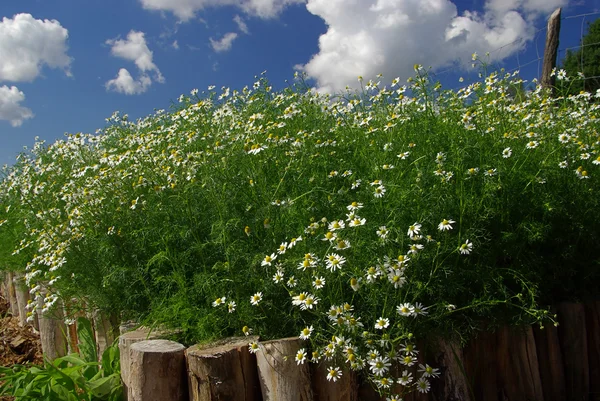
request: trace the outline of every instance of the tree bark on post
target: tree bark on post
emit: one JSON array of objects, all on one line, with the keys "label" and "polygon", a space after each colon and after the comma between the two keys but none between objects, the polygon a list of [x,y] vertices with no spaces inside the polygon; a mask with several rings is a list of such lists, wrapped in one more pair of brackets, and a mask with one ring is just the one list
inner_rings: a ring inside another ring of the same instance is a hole
[{"label": "tree bark on post", "polygon": [[8,299],[10,305],[10,309],[11,313],[14,317],[18,317],[19,315],[18,305],[15,288],[14,281],[14,276],[12,272],[7,272]]},{"label": "tree bark on post", "polygon": [[119,326],[117,316],[113,314],[112,315],[108,315],[97,310],[95,310],[92,315],[94,325],[97,348],[97,354],[100,359],[105,350],[119,337]]},{"label": "tree bark on post", "polygon": [[261,396],[255,355],[250,353],[248,347],[249,342],[258,341],[258,336],[251,337],[237,337],[202,345],[196,345],[186,350],[186,356],[188,371],[189,401],[218,401],[222,400],[237,401],[261,401]]},{"label": "tree bark on post", "polygon": [[327,362],[323,361],[318,364],[311,364],[311,373],[314,398],[315,401],[359,401],[358,388],[359,387],[357,374],[349,369],[344,369],[342,376],[336,382],[328,381],[326,377],[328,373],[328,367]]},{"label": "tree bark on post", "polygon": [[45,313],[41,312],[44,306],[44,297],[40,296],[37,300],[39,324],[40,339],[43,353],[49,360],[53,360],[59,357],[66,356],[68,345],[66,334],[67,333],[63,315],[62,307],[59,301],[56,302],[55,306],[52,310]]},{"label": "tree bark on post", "polygon": [[560,26],[561,8],[559,8],[553,12],[548,21],[546,40],[542,70],[541,84],[544,89],[550,89],[553,96],[555,90],[554,88],[555,78],[552,74],[552,70],[556,67],[556,62],[559,42]]},{"label": "tree bark on post", "polygon": [[22,273],[15,273],[13,278],[14,283],[15,293],[17,302],[17,306],[19,313],[19,324],[24,327],[27,323],[27,306],[30,299],[29,289],[25,286],[24,277]]},{"label": "tree bark on post", "polygon": [[589,360],[585,311],[583,304],[579,303],[564,302],[557,305],[559,326],[558,331],[563,358],[565,379],[566,395],[566,399],[573,400],[587,400],[590,391]]},{"label": "tree bark on post", "polygon": [[185,361],[185,346],[176,342],[167,340],[148,340],[133,344],[129,351],[129,361],[130,383],[128,391],[128,400],[133,401],[183,401],[187,399],[187,393]]},{"label": "tree bark on post", "polygon": [[166,336],[167,333],[160,331],[152,331],[148,328],[142,327],[136,330],[127,332],[119,337],[120,364],[121,368],[121,376],[123,384],[124,396],[125,400],[127,400],[130,381],[130,349],[132,345],[141,341],[159,339]]},{"label": "tree bark on post", "polygon": [[256,354],[260,386],[264,401],[277,401],[281,400],[292,401],[313,401],[313,395],[311,385],[310,371],[307,363],[298,366],[295,361],[295,356],[301,345],[301,340],[298,338],[287,338],[260,343],[260,349]]}]

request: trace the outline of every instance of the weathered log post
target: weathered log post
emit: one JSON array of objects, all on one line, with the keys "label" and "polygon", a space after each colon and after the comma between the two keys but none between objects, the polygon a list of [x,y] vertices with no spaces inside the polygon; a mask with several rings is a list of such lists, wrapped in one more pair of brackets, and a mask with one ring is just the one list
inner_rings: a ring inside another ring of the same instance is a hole
[{"label": "weathered log post", "polygon": [[130,331],[123,334],[119,337],[119,345],[120,357],[121,375],[125,399],[127,400],[130,381],[130,349],[133,344],[147,340],[152,340],[164,338],[168,333],[161,331],[151,331],[149,328],[141,327],[136,330]]},{"label": "weathered log post", "polygon": [[220,400],[239,401],[261,401],[261,396],[255,355],[251,354],[248,347],[249,342],[258,341],[258,337],[237,337],[202,345],[196,345],[186,350],[186,356],[188,376],[189,401],[216,401]]},{"label": "weathered log post", "polygon": [[587,342],[587,332],[584,306],[580,303],[563,302],[557,305],[558,319],[560,324],[558,328],[559,339],[563,357],[566,392],[566,399],[571,400],[588,400],[590,388],[589,363],[589,358]]},{"label": "weathered log post", "polygon": [[134,343],[129,350],[129,365],[130,383],[128,391],[128,400],[133,401],[182,401],[187,400],[187,385],[185,363],[185,346],[176,342],[167,340],[148,340]]},{"label": "weathered log post", "polygon": [[557,327],[552,325],[549,327],[534,327],[533,331],[535,339],[539,364],[541,383],[545,401],[562,401],[566,399],[565,380],[563,362],[559,340]]},{"label": "weathered log post", "polygon": [[19,324],[24,327],[27,323],[27,310],[28,302],[30,299],[29,289],[25,286],[24,275],[21,273],[14,273],[14,277],[13,279],[18,311],[19,315]]},{"label": "weathered log post", "polygon": [[40,339],[43,353],[50,361],[66,355],[68,347],[67,332],[62,309],[62,305],[60,305],[60,301],[56,301],[55,305],[50,311],[44,311],[44,296],[37,297],[38,316]]},{"label": "weathered log post", "polygon": [[589,364],[589,372],[590,382],[590,401],[600,401],[600,301],[592,301],[585,304],[586,322],[588,344]]},{"label": "weathered log post", "polygon": [[260,349],[256,354],[260,386],[264,401],[277,401],[281,400],[292,401],[313,401],[313,394],[311,386],[311,380],[308,364],[297,365],[295,361],[295,356],[297,352],[301,347],[301,340],[298,338],[288,338],[278,340],[268,341],[260,344]]},{"label": "weathered log post", "polygon": [[439,338],[434,345],[433,359],[435,362],[436,368],[440,369],[440,377],[431,381],[432,387],[432,399],[441,401],[452,400],[475,401],[472,396],[471,386],[465,372],[465,359],[463,350],[459,343],[455,341]]},{"label": "weathered log post", "polygon": [[344,369],[341,377],[335,382],[327,381],[328,367],[327,363],[323,361],[317,364],[311,364],[312,389],[315,401],[355,401],[362,400],[358,394],[358,390],[359,386],[357,374],[349,369]]},{"label": "weathered log post", "polygon": [[555,77],[551,74],[553,69],[556,67],[556,62],[558,51],[560,28],[561,7],[553,12],[548,21],[546,40],[542,69],[541,86],[546,89],[551,89],[554,94],[554,87]]},{"label": "weathered log post", "polygon": [[19,312],[18,305],[14,283],[14,276],[12,272],[7,272],[8,299],[10,305],[10,309],[11,313],[14,317],[19,317]]},{"label": "weathered log post", "polygon": [[92,318],[94,325],[98,357],[101,358],[103,352],[119,337],[119,324],[117,316],[113,314],[108,315],[95,309],[92,314]]}]

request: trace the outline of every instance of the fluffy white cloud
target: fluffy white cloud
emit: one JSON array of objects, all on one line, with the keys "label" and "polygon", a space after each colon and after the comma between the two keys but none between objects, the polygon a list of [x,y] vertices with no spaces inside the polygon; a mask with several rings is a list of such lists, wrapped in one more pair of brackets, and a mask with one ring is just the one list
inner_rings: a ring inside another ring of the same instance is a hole
[{"label": "fluffy white cloud", "polygon": [[148,72],[153,72],[155,81],[163,84],[165,80],[160,71],[153,61],[153,53],[148,47],[143,32],[131,30],[125,40],[119,39],[110,39],[105,42],[111,46],[111,54],[116,57],[122,58],[129,61],[133,61],[139,70],[140,76],[136,81],[126,68],[121,68],[115,78],[106,82],[105,87],[109,90],[113,90],[117,92],[130,95],[143,93],[148,90],[153,81],[148,74]]},{"label": "fluffy white cloud", "polygon": [[247,25],[243,19],[238,15],[235,15],[234,20],[233,18],[234,21],[237,25],[239,30],[245,34],[249,34],[249,30]]},{"label": "fluffy white cloud", "polygon": [[231,48],[233,41],[237,38],[238,34],[233,32],[225,34],[220,40],[215,40],[212,38],[209,39],[212,47],[214,51],[218,52],[222,52],[227,51]]},{"label": "fluffy white cloud", "polygon": [[158,68],[153,62],[153,53],[148,47],[146,42],[144,33],[142,32],[132,30],[129,33],[126,40],[118,39],[110,39],[105,42],[111,46],[111,51],[112,55],[131,61],[134,61],[139,70],[145,73],[152,70],[155,74],[155,80],[159,82],[164,82],[164,78]]},{"label": "fluffy white cloud", "polygon": [[139,0],[145,9],[171,12],[182,21],[186,21],[194,17],[197,11],[201,10],[208,7],[229,6],[236,6],[249,15],[256,16],[262,18],[272,18],[277,16],[287,5],[303,3],[307,0]]},{"label": "fluffy white cloud", "polygon": [[[324,20],[328,27],[328,31],[319,38],[319,52],[306,64],[299,67],[316,80],[322,91],[334,92],[357,84],[358,74],[371,79],[380,72],[390,79],[397,76],[406,78],[414,74],[413,64],[436,67],[457,64],[461,66],[470,65],[471,54],[491,52],[490,61],[496,61],[515,53],[534,37],[535,28],[532,21],[535,16],[564,4],[568,0],[487,0],[483,13],[465,11],[459,16],[455,4],[447,0],[308,0],[307,9]],[[492,52],[502,46],[502,52]]]},{"label": "fluffy white cloud", "polygon": [[24,93],[14,86],[10,87],[5,85],[0,87],[0,120],[8,120],[14,128],[22,125],[23,121],[31,118],[34,116],[31,110],[19,104],[25,99]]},{"label": "fluffy white cloud", "polygon": [[142,74],[139,79],[135,80],[126,68],[121,68],[115,78],[106,82],[105,87],[106,85],[107,90],[112,90],[116,92],[131,95],[144,93],[150,86],[152,82],[148,75]]},{"label": "fluffy white cloud", "polygon": [[4,17],[0,23],[0,81],[33,81],[39,74],[44,65],[54,68],[62,68],[66,74],[70,75],[69,68],[72,60],[67,54],[67,47],[68,31],[56,20],[44,20],[36,19],[30,14],[25,13],[15,15],[12,19]]}]

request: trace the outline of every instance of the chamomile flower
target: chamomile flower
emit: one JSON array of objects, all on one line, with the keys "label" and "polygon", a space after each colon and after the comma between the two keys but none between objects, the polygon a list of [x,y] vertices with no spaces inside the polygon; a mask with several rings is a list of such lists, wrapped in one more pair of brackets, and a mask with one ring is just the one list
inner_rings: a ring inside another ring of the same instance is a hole
[{"label": "chamomile flower", "polygon": [[388,357],[383,357],[379,356],[373,360],[369,361],[370,368],[371,372],[377,376],[383,376],[389,369],[391,365],[391,364]]},{"label": "chamomile flower", "polygon": [[358,291],[360,288],[360,279],[352,278],[350,280],[350,285],[354,292]]},{"label": "chamomile flower", "polygon": [[260,348],[257,342],[254,341],[254,342],[249,343],[249,349],[250,353],[254,353],[253,354],[257,353],[260,349]]},{"label": "chamomile flower", "polygon": [[294,247],[297,243],[302,241],[302,237],[300,236],[301,237],[293,238],[291,239],[289,244],[288,245],[288,249],[290,249]]},{"label": "chamomile flower", "polygon": [[273,281],[278,284],[282,282],[284,278],[284,271],[279,269],[278,269],[274,275],[273,276]]},{"label": "chamomile flower", "polygon": [[417,381],[416,386],[417,390],[421,393],[427,393],[429,392],[431,387],[429,381],[423,377],[422,377]]},{"label": "chamomile flower", "polygon": [[351,190],[352,188],[353,190],[359,188],[362,182],[363,181],[359,179],[359,180],[354,181],[351,186]]},{"label": "chamomile flower", "polygon": [[265,257],[261,263],[261,266],[271,266],[272,262],[277,258],[277,254],[273,253],[270,255],[265,256]]},{"label": "chamomile flower", "polygon": [[409,316],[413,315],[414,311],[414,307],[408,303],[404,303],[398,306],[397,307],[397,312],[402,316]]},{"label": "chamomile flower", "polygon": [[442,222],[440,222],[438,226],[438,230],[443,231],[451,230],[453,228],[452,225],[452,224],[456,222],[453,220],[443,219]]},{"label": "chamomile flower", "polygon": [[407,234],[411,239],[415,236],[419,235],[422,225],[416,222],[413,225],[409,226]]},{"label": "chamomile flower", "polygon": [[414,356],[408,354],[403,357],[400,358],[400,363],[404,365],[409,367],[414,365],[417,361],[417,358]]},{"label": "chamomile flower", "polygon": [[305,360],[306,362],[307,355],[306,350],[303,348],[297,351],[295,358],[297,365],[304,364]]},{"label": "chamomile flower", "polygon": [[365,218],[361,218],[357,216],[355,216],[349,223],[349,227],[355,227],[364,225],[366,223],[366,219]]},{"label": "chamomile flower", "polygon": [[300,305],[301,310],[313,309],[318,303],[320,299],[311,294],[309,294],[302,305]]},{"label": "chamomile flower", "polygon": [[390,323],[388,318],[385,318],[381,317],[376,321],[375,325],[375,329],[380,330],[382,330],[388,327]]},{"label": "chamomile flower", "polygon": [[439,376],[439,369],[435,368],[433,368],[427,364],[423,365],[419,363],[419,367],[418,371],[422,373],[422,376],[427,378],[431,377],[435,378]]},{"label": "chamomile flower", "polygon": [[230,301],[227,306],[228,308],[228,313],[233,313],[236,309],[236,302],[234,301]]},{"label": "chamomile flower", "polygon": [[379,185],[381,186],[376,187],[374,191],[374,197],[377,198],[382,198],[384,195],[386,191],[386,189],[383,185]]},{"label": "chamomile flower", "polygon": [[403,152],[397,155],[397,157],[401,159],[401,160],[405,160],[410,154],[410,152],[408,151],[404,152]]},{"label": "chamomile flower", "polygon": [[329,367],[327,376],[327,380],[330,381],[336,382],[342,375],[342,373],[339,367]]},{"label": "chamomile flower", "polygon": [[242,331],[245,336],[249,336],[252,333],[253,329],[252,329],[247,326],[243,326],[242,329]]},{"label": "chamomile flower", "polygon": [[421,244],[411,244],[409,247],[408,254],[412,254],[415,255],[425,247]]},{"label": "chamomile flower", "polygon": [[366,271],[366,281],[369,283],[373,283],[382,273],[380,268],[374,266],[370,266]]},{"label": "chamomile flower", "polygon": [[352,212],[352,211],[356,211],[362,208],[363,208],[363,203],[356,202],[352,202],[351,204],[346,207],[347,209],[348,210]]},{"label": "chamomile flower", "polygon": [[426,307],[422,304],[418,302],[413,306],[414,310],[414,316],[421,315],[427,315],[428,313],[427,311],[428,307]]},{"label": "chamomile flower", "polygon": [[258,292],[249,298],[252,305],[257,306],[260,302],[262,300],[263,296],[262,292]]},{"label": "chamomile flower", "polygon": [[346,260],[344,257],[334,253],[333,253],[326,255],[326,268],[331,271],[334,272],[342,267]]},{"label": "chamomile flower", "polygon": [[308,326],[301,330],[301,332],[299,336],[302,340],[307,340],[311,335],[314,329],[312,325],[310,326]]},{"label": "chamomile flower", "polygon": [[222,298],[218,298],[212,303],[213,307],[217,307],[224,304],[226,300],[226,297],[220,297]]},{"label": "chamomile flower", "polygon": [[389,281],[394,287],[396,289],[398,289],[402,287],[406,282],[406,276],[405,278],[403,269],[391,268],[390,268],[387,276]]},{"label": "chamomile flower", "polygon": [[285,254],[286,251],[288,247],[288,243],[287,242],[282,242],[277,250],[277,253],[280,255]]},{"label": "chamomile flower", "polygon": [[510,147],[508,147],[504,149],[502,153],[503,158],[510,158],[512,154],[512,151]]},{"label": "chamomile flower", "polygon": [[389,233],[389,231],[386,226],[380,226],[376,232],[376,233],[378,236],[380,238],[384,240],[386,239]]},{"label": "chamomile flower", "polygon": [[287,280],[286,284],[289,288],[293,288],[296,287],[297,283],[297,278],[296,280],[294,276],[292,276]]},{"label": "chamomile flower", "polygon": [[466,255],[470,254],[473,248],[473,244],[467,239],[465,243],[461,245],[460,245],[459,249],[460,253]]},{"label": "chamomile flower", "polygon": [[526,148],[529,149],[536,149],[534,148],[538,147],[539,143],[538,141],[532,140],[526,144]]},{"label": "chamomile flower", "polygon": [[314,277],[313,281],[312,283],[315,289],[319,289],[323,288],[326,282],[324,277],[320,276],[321,277]]},{"label": "chamomile flower", "polygon": [[404,370],[401,375],[399,379],[398,378],[398,383],[404,386],[407,386],[411,384],[413,380],[412,373],[411,374],[408,370]]},{"label": "chamomile flower", "polygon": [[345,228],[345,222],[342,220],[334,220],[328,224],[328,230],[332,232],[338,230]]},{"label": "chamomile flower", "polygon": [[345,250],[350,248],[351,246],[350,242],[347,240],[338,240],[335,245],[334,248],[336,250]]}]

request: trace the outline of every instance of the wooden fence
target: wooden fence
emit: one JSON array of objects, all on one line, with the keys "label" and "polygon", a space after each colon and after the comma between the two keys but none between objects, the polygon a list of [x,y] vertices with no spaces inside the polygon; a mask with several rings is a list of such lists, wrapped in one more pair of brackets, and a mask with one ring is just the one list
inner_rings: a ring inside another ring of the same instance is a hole
[{"label": "wooden fence", "polygon": [[[168,333],[140,328],[135,330],[122,324],[119,340],[123,383],[127,398],[131,401],[211,401],[216,400],[249,401],[338,401],[378,401],[383,399],[355,373],[345,370],[337,382],[326,381],[327,364],[296,364],[294,358],[297,350],[307,346],[301,339],[294,338],[260,342],[260,350],[254,355],[248,351],[248,342],[259,341],[257,337],[234,338],[187,348],[173,341],[164,340]],[[403,399],[414,401],[429,400],[502,401],[525,400],[554,401],[600,401],[600,301],[582,303],[558,303],[555,309],[560,323],[559,327],[503,327],[493,332],[483,332],[464,347],[443,339],[421,345],[420,360],[440,369],[440,377],[431,381],[431,391],[427,394],[412,393]],[[77,350],[76,331],[55,318],[41,316],[37,324],[45,354],[53,357]],[[115,321],[95,314],[92,318],[100,352],[119,335]],[[18,303],[17,291],[27,291],[5,279],[2,293],[12,302]],[[18,314],[21,308],[13,307],[12,314]]]}]

